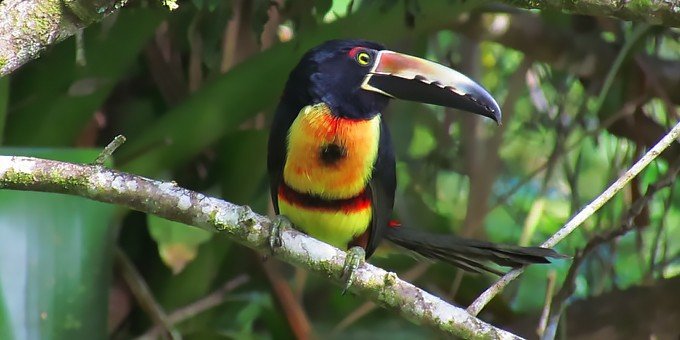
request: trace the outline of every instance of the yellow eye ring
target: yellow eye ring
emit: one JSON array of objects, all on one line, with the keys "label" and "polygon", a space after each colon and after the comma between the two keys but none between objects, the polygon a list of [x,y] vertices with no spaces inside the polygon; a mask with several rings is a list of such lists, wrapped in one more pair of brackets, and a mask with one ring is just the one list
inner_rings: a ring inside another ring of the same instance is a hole
[{"label": "yellow eye ring", "polygon": [[369,53],[365,52],[359,52],[361,53],[357,53],[356,58],[355,58],[358,64],[362,66],[366,66],[370,64],[371,62],[371,57]]}]

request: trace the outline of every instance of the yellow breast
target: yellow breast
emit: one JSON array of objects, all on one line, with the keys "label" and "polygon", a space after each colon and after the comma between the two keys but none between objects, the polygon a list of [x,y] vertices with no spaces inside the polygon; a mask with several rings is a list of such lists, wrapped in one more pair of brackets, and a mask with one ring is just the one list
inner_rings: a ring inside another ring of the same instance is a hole
[{"label": "yellow breast", "polygon": [[372,209],[368,197],[345,200],[349,202],[333,201],[339,205],[334,208],[314,207],[303,201],[297,201],[279,190],[278,200],[280,212],[304,232],[316,238],[342,249],[348,247],[352,241],[367,231],[372,217]]},{"label": "yellow breast", "polygon": [[377,157],[380,134],[380,115],[368,120],[358,120],[335,117],[324,103],[303,108],[289,130],[286,161],[283,175],[285,183],[297,192],[316,195],[328,199],[344,199],[356,196],[364,190],[369,180]]}]

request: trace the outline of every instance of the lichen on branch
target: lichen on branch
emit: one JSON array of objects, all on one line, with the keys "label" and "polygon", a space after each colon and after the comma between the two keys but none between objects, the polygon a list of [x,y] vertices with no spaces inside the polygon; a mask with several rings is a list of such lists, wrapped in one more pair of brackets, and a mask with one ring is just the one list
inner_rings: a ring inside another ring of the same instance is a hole
[{"label": "lichen on branch", "polygon": [[[0,189],[50,192],[75,195],[103,202],[116,204],[222,234],[248,247],[269,253],[268,243],[269,229],[271,222],[268,218],[255,213],[248,206],[240,206],[179,187],[174,182],[162,182],[109,169],[101,165],[83,165],[28,157],[10,156],[0,156]],[[356,271],[356,277],[351,291],[403,316],[408,319],[436,328],[443,333],[469,339],[479,338],[490,339],[519,339],[516,335],[497,328],[467,313],[464,309],[451,305],[399,278],[394,274],[364,262]],[[283,246],[275,251],[273,256],[305,268],[339,284],[346,253],[295,230],[284,230],[282,234]]]},{"label": "lichen on branch", "polygon": [[2,0],[0,4],[0,77],[8,74],[30,60],[38,57],[40,53],[48,46],[58,42],[74,34],[78,30],[102,19],[109,14],[120,8],[125,4],[126,0]]},{"label": "lichen on branch", "polygon": [[676,0],[630,0],[624,1],[602,0],[506,0],[505,2],[513,6],[533,9],[564,11],[574,14],[615,17],[622,20],[643,22],[654,25],[660,25],[672,27],[680,27],[680,3]]}]

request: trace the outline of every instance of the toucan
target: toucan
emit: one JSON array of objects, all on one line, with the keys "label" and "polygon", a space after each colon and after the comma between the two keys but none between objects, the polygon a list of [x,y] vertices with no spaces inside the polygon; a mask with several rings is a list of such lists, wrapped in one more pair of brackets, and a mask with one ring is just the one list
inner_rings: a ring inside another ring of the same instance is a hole
[{"label": "toucan", "polygon": [[495,100],[483,87],[459,72],[434,62],[389,50],[377,43],[364,40],[330,40],[306,52],[289,76],[272,122],[268,144],[268,172],[274,209],[277,216],[273,224],[270,242],[272,250],[281,245],[280,231],[283,226],[291,225],[311,236],[342,249],[349,249],[345,266],[346,290],[352,283],[354,269],[365,259],[371,256],[383,239],[428,258],[445,261],[465,270],[501,274],[499,270],[488,265],[490,261],[502,266],[517,267],[532,263],[548,263],[548,257],[562,257],[552,249],[496,244],[484,241],[430,233],[404,226],[392,219],[396,185],[395,156],[388,127],[382,115],[391,99],[408,100],[454,108],[487,117],[500,124],[502,112]]}]

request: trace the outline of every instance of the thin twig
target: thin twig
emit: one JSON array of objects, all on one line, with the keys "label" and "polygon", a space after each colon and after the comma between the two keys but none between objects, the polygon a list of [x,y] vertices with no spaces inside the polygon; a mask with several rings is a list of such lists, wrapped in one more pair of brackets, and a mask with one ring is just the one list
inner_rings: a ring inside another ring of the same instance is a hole
[{"label": "thin twig", "polygon": [[126,139],[123,135],[117,135],[100,153],[93,163],[95,165],[103,165],[112,155],[117,149],[125,143]]},{"label": "thin twig", "polygon": [[[617,192],[633,177],[638,173],[636,173],[628,178],[624,175],[593,202],[587,206],[543,245],[550,248],[554,246],[552,242],[556,243],[570,233],[605,203]],[[596,115],[601,108],[607,96],[615,78],[623,62],[630,52],[635,43],[641,38],[650,30],[651,25],[643,23],[637,27],[630,38],[626,42],[619,52],[612,66],[609,70],[605,79],[603,86],[597,99],[596,106],[593,111]],[[511,271],[500,279],[497,283],[490,287],[477,298],[467,309],[470,314],[477,315],[485,305],[507,285],[521,274],[524,269],[520,268]],[[659,154],[654,154],[647,162],[651,162]],[[602,197],[600,205],[596,207],[595,203]],[[615,184],[621,182],[620,188],[615,188]],[[612,189],[610,197],[604,195]],[[640,171],[646,166],[646,164],[637,170]],[[668,141],[669,146],[675,138]],[[571,227],[570,222],[576,222]],[[581,222],[576,218],[582,218]],[[594,209],[590,212],[589,207]],[[561,234],[564,230],[567,233]],[[663,147],[664,150],[668,145]],[[655,148],[660,145],[658,143]],[[644,156],[641,161],[646,158]]]},{"label": "thin twig", "polygon": [[628,57],[630,52],[637,42],[650,30],[652,26],[646,23],[643,23],[635,28],[630,38],[626,39],[625,43],[617,55],[605,78],[602,88],[595,104],[592,114],[596,116],[602,107],[607,96],[622,65],[624,60]]},{"label": "thin twig", "polygon": [[676,118],[680,118],[680,113],[673,102],[667,90],[663,86],[658,78],[653,72],[652,68],[645,59],[639,55],[635,55],[635,60],[637,64],[642,71],[648,83],[651,83],[651,86],[656,93],[662,100],[664,103],[666,111],[672,116]]},{"label": "thin twig", "polygon": [[146,282],[137,270],[132,262],[120,248],[117,248],[115,253],[116,259],[123,277],[131,292],[142,309],[149,315],[156,325],[162,329],[164,336],[168,336],[172,339],[180,339],[181,337],[177,331],[173,329],[167,315],[160,304],[156,301]]},{"label": "thin twig", "polygon": [[455,298],[458,293],[463,281],[464,276],[465,278],[466,271],[462,270],[457,270],[456,274],[451,284],[451,286],[449,290],[448,295],[450,301],[455,301]]},{"label": "thin twig", "polygon": [[[593,115],[597,115],[601,108],[613,84],[614,80],[624,61],[637,41],[645,35],[651,28],[651,25],[643,23],[635,29],[631,36],[626,42],[617,55],[605,78],[602,88],[597,98],[596,105],[592,113]],[[581,137],[574,143],[565,149],[561,155],[574,150],[586,138],[593,136],[601,130],[606,128],[620,118],[628,114],[631,103],[635,103],[635,108],[645,100],[647,96],[641,95],[632,101],[627,102],[621,110],[608,118],[600,124],[599,128]],[[501,205],[518,190],[527,183],[535,176],[544,170],[550,164],[551,160],[549,160],[534,170],[523,180],[498,198],[490,210],[492,210]]]},{"label": "thin twig", "polygon": [[296,299],[288,282],[278,270],[278,264],[271,260],[259,262],[265,275],[270,283],[274,296],[279,303],[281,309],[290,328],[296,339],[303,340],[311,339],[313,332],[312,327],[306,312],[300,302]]},{"label": "thin twig", "polygon": [[630,115],[630,108],[639,106],[643,103],[646,97],[642,95],[629,101],[617,112],[600,123],[597,128],[590,131],[587,131],[574,142],[560,150],[556,149],[551,154],[548,160],[534,169],[516,184],[502,194],[497,196],[495,200],[491,205],[490,211],[506,204],[510,198],[516,194],[520,189],[532,181],[538,175],[545,170],[549,172],[559,158],[568,154],[577,149],[588,138],[593,138],[606,129],[619,119]]},{"label": "thin twig", "polygon": [[677,159],[669,168],[663,177],[648,187],[644,195],[633,202],[622,219],[622,226],[606,233],[592,237],[582,250],[578,251],[561,287],[558,293],[553,297],[552,302],[553,308],[547,317],[547,324],[545,325],[543,334],[539,334],[540,338],[544,340],[551,340],[555,338],[557,327],[567,300],[573,293],[576,288],[575,283],[579,268],[587,256],[594,251],[597,247],[610,242],[624,235],[635,228],[635,219],[658,191],[673,184],[680,169],[680,159]]},{"label": "thin twig", "polygon": [[664,208],[662,216],[659,217],[659,225],[656,231],[654,236],[652,245],[650,248],[649,264],[649,268],[646,277],[649,281],[654,278],[654,272],[655,264],[657,260],[657,255],[662,233],[664,230],[666,225],[665,221],[670,211],[671,203],[673,202],[674,194],[674,188],[675,187],[671,186],[669,191],[668,196],[664,203]]},{"label": "thin twig", "polygon": [[76,51],[75,60],[77,65],[81,67],[85,67],[87,65],[87,61],[85,53],[84,32],[83,27],[75,32]]},{"label": "thin twig", "polygon": [[[551,248],[567,236],[606,203],[634,177],[642,171],[651,161],[655,159],[669,146],[677,139],[680,134],[680,122],[675,125],[675,127],[667,134],[650,150],[627,171],[594,200],[584,208],[551,237],[540,246],[544,247]],[[466,310],[472,315],[477,315],[489,301],[504,289],[509,283],[520,275],[525,269],[519,268],[510,271],[480,295]]]},{"label": "thin twig", "polygon": [[536,331],[538,336],[542,337],[545,331],[548,321],[548,316],[550,315],[551,307],[555,285],[556,279],[556,270],[550,270],[547,276],[547,286],[546,291],[544,308],[543,308],[539,323]]},{"label": "thin twig", "polygon": [[[250,279],[248,275],[242,274],[228,281],[216,290],[198,300],[176,310],[167,316],[168,323],[173,326],[215,307],[225,302],[229,293],[249,281]],[[139,339],[155,339],[163,329],[159,327],[155,326],[139,337]]]}]

